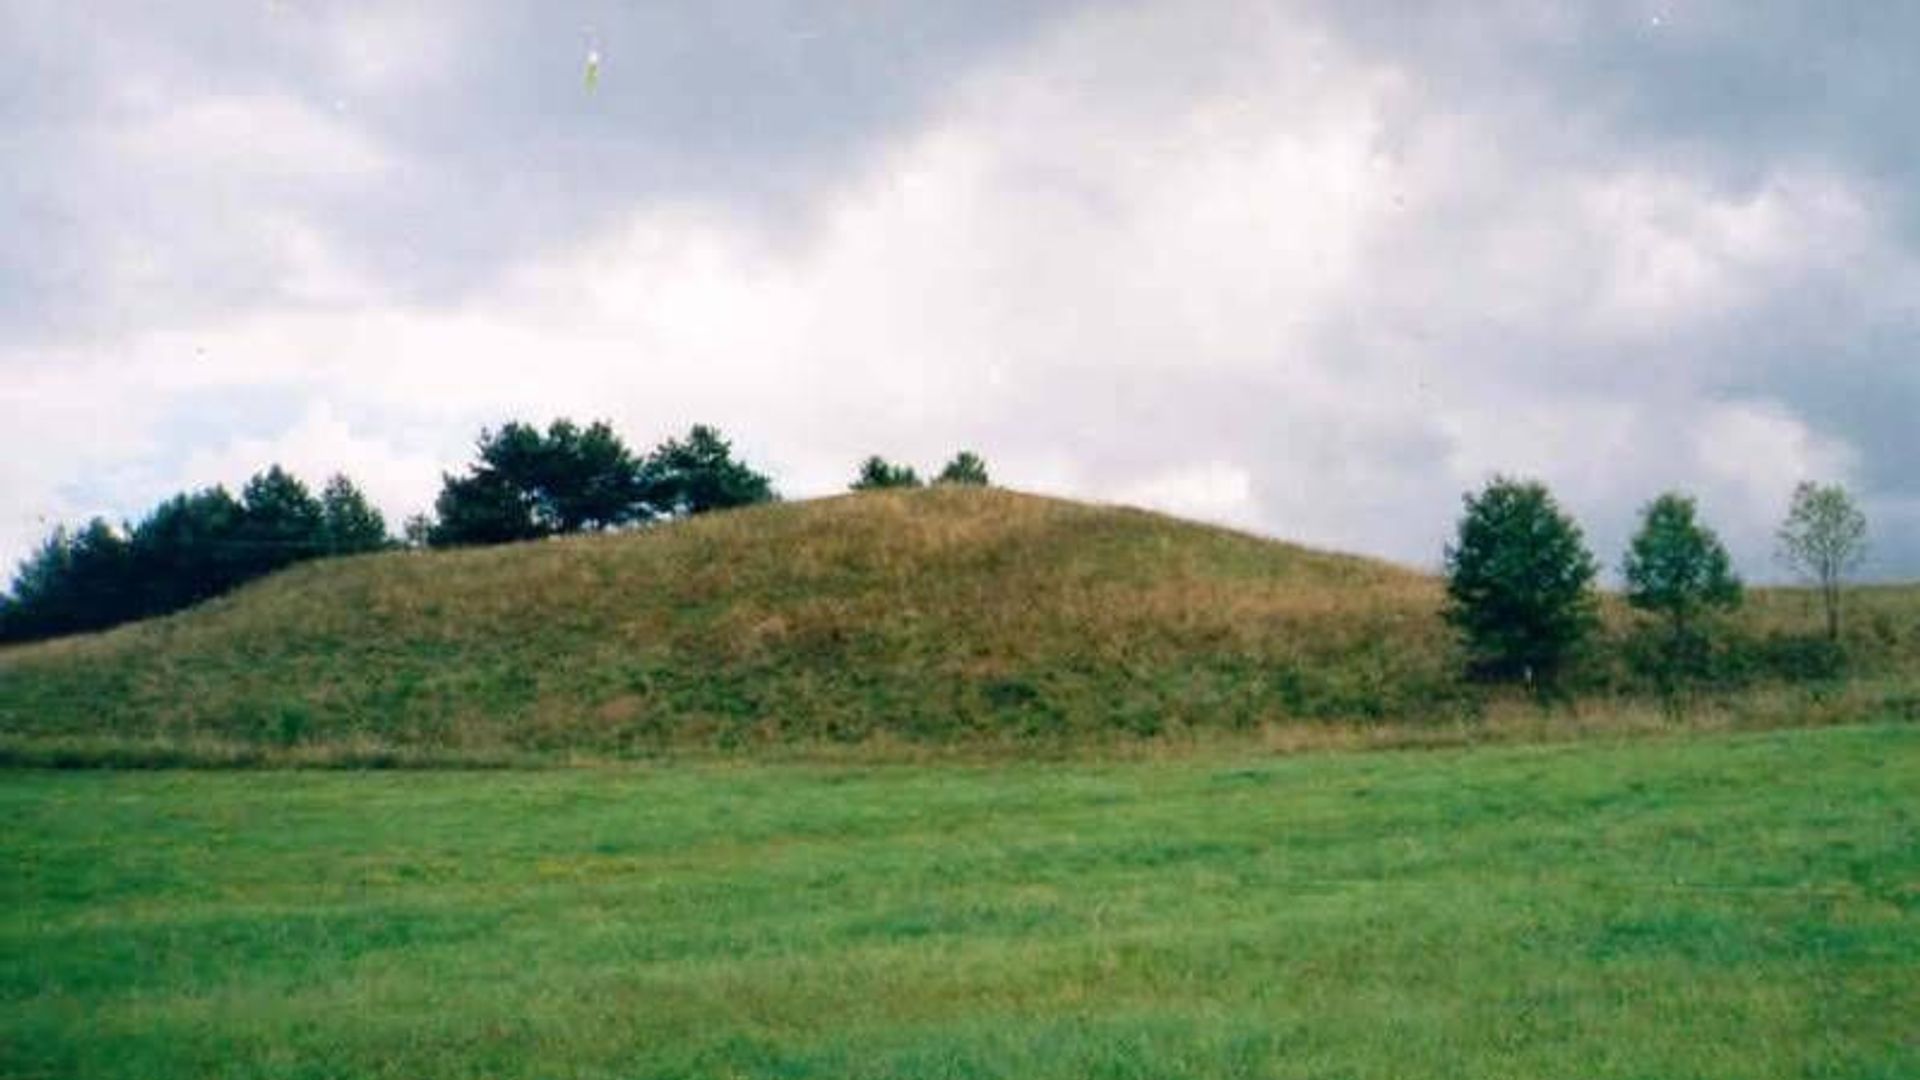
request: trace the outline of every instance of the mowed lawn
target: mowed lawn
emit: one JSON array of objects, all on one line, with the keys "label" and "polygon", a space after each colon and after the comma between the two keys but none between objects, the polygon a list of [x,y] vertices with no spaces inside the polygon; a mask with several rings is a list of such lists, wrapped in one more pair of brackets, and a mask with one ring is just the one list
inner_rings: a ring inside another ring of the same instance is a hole
[{"label": "mowed lawn", "polygon": [[5,884],[0,889],[0,1070],[11,1077],[1216,1077],[1877,1077],[1920,1077],[1920,727],[1884,726],[1545,747],[1107,764],[840,767],[742,764],[544,772],[0,774]]}]

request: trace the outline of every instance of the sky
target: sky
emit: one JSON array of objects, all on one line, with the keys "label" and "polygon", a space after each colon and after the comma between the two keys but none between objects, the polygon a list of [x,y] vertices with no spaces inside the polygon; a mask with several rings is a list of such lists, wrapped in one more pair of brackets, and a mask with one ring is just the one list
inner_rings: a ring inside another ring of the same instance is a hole
[{"label": "sky", "polygon": [[315,484],[343,470],[397,522],[430,506],[443,472],[462,469],[481,429],[512,419],[606,419],[640,450],[699,421],[719,426],[789,499],[836,493],[874,452],[931,471],[962,447],[978,451],[1006,487],[1165,511],[1433,569],[1469,492],[1497,474],[1544,479],[1612,568],[1645,503],[1667,489],[1692,493],[1750,580],[1779,579],[1772,537],[1799,480],[1845,483],[1869,517],[1872,579],[1920,579],[1920,137],[1919,4],[1766,0],[1104,0],[651,0],[645,2],[0,1],[0,564],[13,566],[57,523],[136,517],[163,497],[284,464]]}]

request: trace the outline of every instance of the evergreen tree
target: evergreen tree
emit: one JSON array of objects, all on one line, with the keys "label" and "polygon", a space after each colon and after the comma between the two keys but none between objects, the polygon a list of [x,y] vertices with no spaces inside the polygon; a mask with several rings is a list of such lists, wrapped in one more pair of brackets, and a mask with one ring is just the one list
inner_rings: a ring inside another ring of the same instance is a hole
[{"label": "evergreen tree", "polygon": [[126,538],[102,518],[95,518],[75,532],[57,526],[38,550],[18,567],[0,627],[5,640],[25,640],[104,628],[136,616],[139,595],[134,587],[130,550]]},{"label": "evergreen tree", "polygon": [[324,551],[324,509],[302,482],[276,464],[250,479],[243,489],[241,499],[243,510],[236,543],[243,578],[259,576],[314,556]]},{"label": "evergreen tree", "polygon": [[694,425],[685,440],[670,439],[660,445],[648,459],[645,468],[646,502],[661,514],[683,516],[776,500],[769,479],[733,457],[730,443],[712,426]]},{"label": "evergreen tree", "polygon": [[851,491],[859,491],[898,488],[916,488],[922,486],[922,482],[916,472],[909,466],[892,464],[875,454],[864,461],[854,482],[849,486]]},{"label": "evergreen tree", "polygon": [[534,539],[548,534],[535,518],[532,502],[525,490],[515,485],[498,472],[477,467],[464,478],[443,473],[443,487],[435,502],[435,520],[428,535],[429,543],[436,547],[506,543]]},{"label": "evergreen tree", "polygon": [[330,556],[380,550],[390,545],[384,517],[346,476],[336,473],[327,482],[321,494],[322,518],[321,530],[323,550]]},{"label": "evergreen tree", "polygon": [[990,483],[985,463],[979,456],[970,451],[963,450],[945,465],[934,482],[941,484],[951,484],[985,486]]},{"label": "evergreen tree", "polygon": [[177,495],[155,507],[133,530],[131,541],[141,597],[142,616],[174,611],[226,591],[248,576],[242,532],[244,508],[225,488],[216,486],[194,493]]},{"label": "evergreen tree", "polygon": [[582,429],[567,419],[553,420],[545,434],[529,424],[510,422],[497,431],[483,431],[477,447],[477,459],[464,477],[445,476],[436,505],[438,520],[428,535],[435,545],[501,543],[619,526],[651,517],[644,489],[642,465],[606,423],[600,421]]}]

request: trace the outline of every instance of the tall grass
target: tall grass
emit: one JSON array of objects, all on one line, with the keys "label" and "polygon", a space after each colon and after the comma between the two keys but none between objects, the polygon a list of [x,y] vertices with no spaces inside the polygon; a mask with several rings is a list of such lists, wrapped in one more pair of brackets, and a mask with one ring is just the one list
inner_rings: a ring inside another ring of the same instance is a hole
[{"label": "tall grass", "polygon": [[[399,754],[632,756],[676,750],[850,745],[1071,744],[1252,734],[1309,724],[1338,728],[1475,724],[1487,711],[1483,691],[1461,684],[1436,580],[1386,563],[1301,548],[1134,510],[1097,507],[994,490],[939,488],[874,493],[713,515],[640,532],[441,553],[394,553],[305,564],[187,613],[93,635],[0,651],[0,732],[19,754],[32,741],[110,738],[153,744],[249,746],[282,758],[355,745]],[[1861,590],[1848,622],[1858,676],[1901,680],[1920,670],[1920,589]],[[1761,591],[1739,621],[1739,640],[1759,648],[1815,624],[1795,593]],[[1605,643],[1576,688],[1613,706],[1645,689]],[[1773,676],[1764,662],[1717,681],[1713,694],[1747,693]],[[1611,611],[1609,643],[1624,635],[1629,616]]]}]

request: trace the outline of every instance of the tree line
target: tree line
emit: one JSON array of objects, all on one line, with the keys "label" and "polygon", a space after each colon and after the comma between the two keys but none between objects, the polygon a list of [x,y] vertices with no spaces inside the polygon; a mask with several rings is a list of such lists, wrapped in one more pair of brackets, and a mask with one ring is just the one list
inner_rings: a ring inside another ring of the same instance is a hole
[{"label": "tree line", "polygon": [[[584,425],[557,418],[544,429],[518,420],[480,433],[473,462],[460,474],[444,474],[432,513],[413,516],[395,539],[379,512],[344,474],[330,477],[317,495],[276,464],[250,478],[237,497],[218,486],[165,499],[137,522],[116,527],[99,517],[74,530],[59,526],[19,568],[0,606],[0,641],[22,641],[96,629],[187,607],[301,560],[405,546],[438,548],[506,543],[626,527],[778,500],[770,479],[741,460],[719,430],[703,424],[636,455],[604,420]],[[1480,492],[1467,494],[1456,540],[1445,548],[1446,618],[1462,637],[1470,676],[1550,687],[1598,625],[1597,563],[1577,527],[1540,482],[1497,477]],[[1621,564],[1628,604],[1652,617],[1641,636],[1647,665],[1665,680],[1698,671],[1711,649],[1715,614],[1739,606],[1744,591],[1724,547],[1685,494],[1667,492],[1648,504]],[[1802,483],[1778,535],[1782,560],[1816,586],[1826,615],[1827,642],[1838,647],[1841,583],[1865,551],[1865,520],[1842,487]],[[875,455],[863,461],[849,487],[856,491],[924,486],[916,469]],[[963,449],[933,475],[934,484],[986,485],[988,469],[979,455]]]},{"label": "tree line", "polygon": [[[1540,482],[1497,477],[1480,492],[1467,494],[1455,541],[1444,550],[1447,596],[1444,616],[1462,638],[1469,676],[1492,680],[1515,680],[1549,692],[1598,626],[1597,563],[1577,526]],[[1637,663],[1667,689],[1706,670],[1717,628],[1713,616],[1741,605],[1744,588],[1718,535],[1699,520],[1694,498],[1670,491],[1647,503],[1621,562],[1627,604],[1649,617],[1640,629]],[[1789,569],[1817,587],[1823,606],[1826,644],[1837,657],[1843,580],[1862,562],[1866,549],[1866,521],[1843,487],[1806,482],[1796,487],[1786,519],[1776,533],[1778,559]]]},{"label": "tree line", "polygon": [[647,455],[635,455],[604,420],[583,427],[559,418],[544,431],[519,421],[480,434],[475,460],[463,475],[444,474],[433,517],[410,520],[407,531],[414,542],[439,547],[505,543],[617,528],[777,500],[770,479],[736,458],[730,442],[714,427],[695,424],[683,438],[668,438]]},{"label": "tree line", "polygon": [[178,610],[305,559],[378,550],[391,544],[383,516],[344,474],[331,477],[316,496],[297,478],[275,465],[251,477],[237,498],[220,486],[176,495],[158,504],[137,522],[116,527],[98,516],[76,530],[59,527],[18,568],[9,594],[0,600],[0,641],[22,641],[96,629]]},{"label": "tree line", "polygon": [[[237,498],[221,486],[172,496],[134,523],[114,525],[99,517],[75,529],[59,527],[19,566],[8,594],[0,597],[0,642],[31,640],[97,629],[182,609],[284,567],[311,558],[367,552],[398,546],[442,548],[507,543],[632,526],[778,500],[770,479],[738,458],[728,439],[712,426],[696,424],[683,436],[666,439],[647,454],[634,453],[605,420],[582,426],[562,417],[541,428],[519,420],[480,432],[472,462],[460,474],[443,474],[432,512],[407,519],[399,537],[391,536],[382,515],[344,474],[330,477],[317,496],[276,463],[249,480]],[[852,488],[919,486],[915,470],[873,458],[864,464]],[[989,478],[981,457],[964,450],[942,468],[935,482],[985,485]]]},{"label": "tree line", "polygon": [[775,499],[769,479],[734,458],[728,441],[711,427],[696,424],[684,438],[669,438],[647,456],[635,456],[604,421],[582,427],[562,418],[542,430],[518,421],[480,433],[475,460],[462,475],[444,474],[433,515],[415,515],[394,538],[381,514],[348,477],[335,474],[316,494],[276,463],[249,479],[237,497],[220,486],[174,495],[136,521],[118,526],[99,516],[77,528],[56,527],[35,552],[20,563],[8,593],[0,598],[0,642],[17,642],[93,630],[176,611],[303,560],[407,546],[447,547],[511,542],[622,526]]},{"label": "tree line", "polygon": [[[863,462],[855,479],[849,486],[850,490],[856,491],[922,487],[924,482],[910,465],[895,464],[875,454]],[[933,484],[986,486],[990,483],[985,461],[972,451],[962,450],[934,476]]]}]

